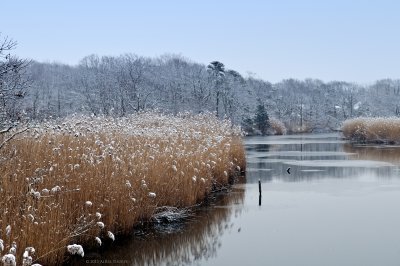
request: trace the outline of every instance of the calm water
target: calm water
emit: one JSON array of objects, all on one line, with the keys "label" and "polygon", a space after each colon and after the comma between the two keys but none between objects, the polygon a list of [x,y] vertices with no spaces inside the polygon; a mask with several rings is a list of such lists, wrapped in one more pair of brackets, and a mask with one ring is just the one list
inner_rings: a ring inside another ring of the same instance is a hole
[{"label": "calm water", "polygon": [[[138,233],[133,238],[117,243],[112,250],[104,251],[100,254],[88,254],[85,258],[129,265],[273,265],[400,265],[400,147],[392,146],[374,146],[352,145],[340,140],[337,135],[331,134],[272,137],[250,137],[245,139],[247,155],[247,175],[245,183],[237,184],[229,195],[220,195],[215,205],[202,210],[190,221],[178,227],[156,228],[143,234]],[[259,178],[262,183],[262,199],[259,207],[258,182]],[[291,167],[291,175],[286,172],[287,167]]]}]

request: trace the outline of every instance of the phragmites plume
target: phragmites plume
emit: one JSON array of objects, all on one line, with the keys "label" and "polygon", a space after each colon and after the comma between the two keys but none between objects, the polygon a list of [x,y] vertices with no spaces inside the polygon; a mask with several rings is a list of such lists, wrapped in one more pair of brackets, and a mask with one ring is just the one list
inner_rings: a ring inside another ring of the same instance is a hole
[{"label": "phragmites plume", "polygon": [[84,251],[82,246],[77,244],[71,244],[73,245],[68,245],[67,247],[67,251],[72,255],[81,255],[79,256],[84,257]]},{"label": "phragmites plume", "polygon": [[2,261],[4,266],[16,266],[16,260],[15,255],[11,254],[7,254],[2,257]]},{"label": "phragmites plume", "polygon": [[100,238],[99,237],[95,237],[95,240],[98,244],[100,247],[102,244],[102,242]]},{"label": "phragmites plume", "polygon": [[55,194],[61,191],[61,189],[58,185],[56,186],[51,189],[51,193],[54,194]]},{"label": "phragmites plume", "polygon": [[48,189],[44,188],[45,189],[41,189],[43,190],[41,191],[43,196],[48,196],[50,191]]},{"label": "phragmites plume", "polygon": [[108,231],[107,234],[109,238],[113,241],[115,241],[115,237],[113,233],[110,231]]},{"label": "phragmites plume", "polygon": [[10,237],[11,231],[11,225],[8,225],[6,228],[6,236],[9,237]]},{"label": "phragmites plume", "polygon": [[35,253],[35,249],[32,247],[27,247],[24,252],[23,254],[23,258],[22,265],[25,266],[29,266],[32,264],[32,260],[33,261],[31,256],[30,255],[30,254],[34,254]]},{"label": "phragmites plume", "polygon": [[99,221],[98,223],[97,221],[97,225],[102,229],[105,227],[104,223]]}]

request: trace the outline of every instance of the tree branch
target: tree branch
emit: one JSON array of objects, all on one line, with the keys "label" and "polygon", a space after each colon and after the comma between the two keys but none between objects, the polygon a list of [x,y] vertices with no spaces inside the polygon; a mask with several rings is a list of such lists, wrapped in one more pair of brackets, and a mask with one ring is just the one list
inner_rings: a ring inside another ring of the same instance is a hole
[{"label": "tree branch", "polygon": [[[30,129],[30,127],[28,127],[24,129],[19,131],[15,132],[9,137],[0,144],[0,150],[2,149],[4,145],[18,135],[21,134],[26,131]],[[11,128],[10,128],[5,131],[6,132],[0,131],[3,133],[10,131]]]},{"label": "tree branch", "polygon": [[8,132],[14,127],[9,126],[11,127],[9,127],[6,129],[1,130],[0,133],[1,134],[3,134]]}]

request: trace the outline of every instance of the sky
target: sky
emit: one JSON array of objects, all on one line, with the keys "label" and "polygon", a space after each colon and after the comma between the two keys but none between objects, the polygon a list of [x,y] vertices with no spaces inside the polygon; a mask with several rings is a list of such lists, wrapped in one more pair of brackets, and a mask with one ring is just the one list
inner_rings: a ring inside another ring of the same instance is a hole
[{"label": "sky", "polygon": [[363,1],[355,0],[314,0],[310,1],[266,0],[245,0],[241,1],[229,0],[152,0],[134,1],[70,0],[66,1],[44,0],[7,0],[0,3],[0,39],[6,36],[18,42],[18,46],[14,53],[20,57],[33,59],[42,62],[56,62],[76,65],[83,57],[92,54],[117,56],[126,53],[133,53],[141,56],[154,57],[166,54],[178,54],[198,63],[207,64],[212,61],[217,60],[225,64],[225,68],[236,70],[245,76],[249,75],[273,82],[289,78],[303,79],[314,78],[326,81],[337,80],[350,81],[365,84],[384,78],[399,79],[400,49],[400,1],[376,0]]}]

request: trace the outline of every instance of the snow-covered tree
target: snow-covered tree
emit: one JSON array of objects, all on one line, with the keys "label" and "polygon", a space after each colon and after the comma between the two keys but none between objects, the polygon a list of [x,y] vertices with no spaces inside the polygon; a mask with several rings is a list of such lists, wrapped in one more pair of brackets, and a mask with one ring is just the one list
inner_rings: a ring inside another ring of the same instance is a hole
[{"label": "snow-covered tree", "polygon": [[254,121],[257,128],[258,129],[259,129],[262,135],[266,135],[267,131],[269,127],[269,117],[264,105],[260,100],[257,106]]},{"label": "snow-covered tree", "polygon": [[220,98],[222,91],[222,84],[224,83],[225,79],[225,68],[224,64],[218,61],[213,61],[207,66],[207,70],[209,71],[211,79],[214,84],[214,86],[216,97],[216,114],[218,118],[220,114],[219,109],[220,102]]},{"label": "snow-covered tree", "polygon": [[[273,84],[267,81],[250,76],[246,78],[233,69],[228,69],[222,62],[214,61],[207,65],[200,64],[178,55],[165,55],[155,58],[148,58],[126,53],[120,56],[102,56],[93,55],[83,58],[78,66],[70,66],[61,64],[32,62],[26,69],[33,82],[29,94],[25,94],[26,88],[23,83],[8,83],[6,88],[3,81],[12,79],[2,77],[1,90],[7,88],[8,98],[4,92],[0,98],[2,121],[8,121],[6,117],[18,118],[18,113],[25,112],[34,119],[65,116],[69,114],[83,112],[88,114],[122,116],[150,108],[156,108],[162,112],[175,114],[188,111],[193,113],[214,112],[221,118],[229,118],[236,124],[241,124],[247,128],[253,128],[254,119],[260,101],[271,117],[284,123],[288,131],[327,131],[338,128],[345,119],[358,116],[400,116],[400,81],[388,79],[378,81],[370,86],[340,81],[324,82],[317,79],[298,80],[294,79],[287,79]],[[2,66],[10,60],[3,47],[1,60]],[[9,90],[11,84],[18,84],[13,90]],[[23,105],[13,104],[24,101]],[[23,70],[19,77],[23,80]]]},{"label": "snow-covered tree", "polygon": [[26,68],[29,62],[25,59],[21,59],[11,53],[17,47],[17,43],[7,37],[2,37],[0,34],[0,132],[5,132],[16,125],[24,116],[21,106],[22,100],[25,96],[29,86],[29,82],[25,73]]}]

